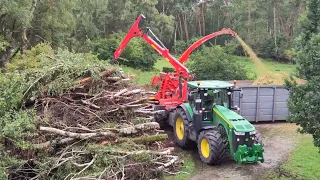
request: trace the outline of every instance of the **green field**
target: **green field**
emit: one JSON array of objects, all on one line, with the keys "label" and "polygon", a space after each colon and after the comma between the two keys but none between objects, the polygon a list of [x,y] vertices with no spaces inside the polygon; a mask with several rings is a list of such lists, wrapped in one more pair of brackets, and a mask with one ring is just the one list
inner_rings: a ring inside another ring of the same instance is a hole
[{"label": "green field", "polygon": [[[263,63],[267,71],[274,72],[278,72],[293,73],[295,70],[295,65],[291,64],[289,64],[281,63],[269,60],[262,60]],[[261,72],[259,72],[253,63],[250,59],[246,57],[234,56],[234,57],[238,63],[244,67],[248,72],[250,77],[252,77],[255,75],[259,76],[260,74],[261,76]]]},{"label": "green field", "polygon": [[[163,59],[159,59],[155,64],[154,68],[156,68],[152,71],[142,71],[140,70],[127,67],[122,67],[125,72],[125,73],[134,74],[136,75],[135,81],[139,84],[147,84],[151,81],[150,80],[151,77],[159,74],[163,67],[172,67],[168,62]],[[290,73],[295,71],[295,65],[289,64],[280,63],[269,60],[262,60],[262,61],[265,66],[267,71],[276,72],[283,72]],[[257,71],[257,69],[253,63],[250,59],[246,57],[234,56],[234,57],[238,63],[244,67],[248,72],[248,74],[251,79],[256,77],[257,76],[261,75],[261,73]]]},{"label": "green field", "polygon": [[281,164],[277,170],[269,173],[262,179],[275,180],[279,180],[300,179],[304,179],[313,180],[320,179],[320,158],[319,149],[313,145],[313,140],[311,136],[303,135],[298,135],[294,136],[296,137],[297,145],[296,149],[289,154],[288,160]]}]

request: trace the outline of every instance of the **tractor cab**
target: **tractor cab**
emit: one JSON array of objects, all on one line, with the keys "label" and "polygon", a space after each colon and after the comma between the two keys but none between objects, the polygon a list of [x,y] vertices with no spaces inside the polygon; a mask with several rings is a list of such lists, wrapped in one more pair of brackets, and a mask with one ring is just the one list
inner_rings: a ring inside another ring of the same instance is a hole
[{"label": "tractor cab", "polygon": [[212,110],[215,105],[219,105],[232,110],[237,109],[237,108],[232,107],[232,100],[231,95],[234,90],[234,84],[229,83],[224,81],[206,80],[204,81],[194,81],[188,82],[188,86],[189,90],[188,99],[193,108],[196,109],[196,102],[197,100],[200,106],[201,106],[201,110],[206,111],[212,112]]}]

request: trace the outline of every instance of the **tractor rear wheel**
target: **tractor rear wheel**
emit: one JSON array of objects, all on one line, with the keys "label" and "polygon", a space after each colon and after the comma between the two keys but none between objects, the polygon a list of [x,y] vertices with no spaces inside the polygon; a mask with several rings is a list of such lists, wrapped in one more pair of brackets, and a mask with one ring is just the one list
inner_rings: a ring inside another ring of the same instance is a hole
[{"label": "tractor rear wheel", "polygon": [[189,131],[188,133],[189,123],[186,114],[183,109],[179,108],[175,114],[174,119],[174,123],[173,127],[174,131],[175,143],[182,148],[188,148],[188,147],[191,142],[191,141],[188,136]]},{"label": "tractor rear wheel", "polygon": [[164,128],[168,127],[168,113],[165,108],[165,106],[157,105],[155,105],[154,108],[155,111],[162,110],[164,110],[164,112],[162,112],[154,114],[153,121],[157,122],[160,126],[161,129],[166,129]]},{"label": "tractor rear wheel", "polygon": [[218,130],[205,130],[200,133],[198,140],[198,151],[200,155],[201,160],[206,163],[210,165],[217,165],[221,163],[224,159],[226,155],[225,149],[225,145],[222,137]]}]

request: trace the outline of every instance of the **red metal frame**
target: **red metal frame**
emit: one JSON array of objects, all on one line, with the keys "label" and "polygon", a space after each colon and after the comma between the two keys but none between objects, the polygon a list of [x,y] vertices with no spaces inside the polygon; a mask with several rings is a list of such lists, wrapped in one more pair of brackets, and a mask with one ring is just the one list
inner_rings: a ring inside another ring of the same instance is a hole
[{"label": "red metal frame", "polygon": [[160,72],[160,77],[156,76],[151,79],[152,84],[155,86],[160,82],[161,82],[157,93],[154,98],[158,101],[160,105],[165,105],[166,109],[173,108],[187,100],[187,82],[193,79],[193,75],[189,74],[189,70],[182,64],[187,61],[192,51],[208,40],[220,35],[227,34],[234,36],[238,35],[230,29],[223,29],[220,31],[213,33],[202,38],[189,47],[182,55],[178,61],[170,54],[168,49],[164,47],[159,44],[145,33],[144,33],[142,29],[142,25],[145,19],[144,15],[140,15],[132,26],[127,34],[122,41],[119,46],[114,53],[114,59],[117,60],[126,46],[133,37],[140,36],[148,43],[175,68],[175,72],[167,73]]},{"label": "red metal frame", "polygon": [[238,36],[237,35],[237,33],[236,33],[229,28],[223,28],[222,30],[212,33],[206,36],[201,38],[201,39],[192,44],[181,56],[179,60],[180,63],[183,63],[188,60],[189,57],[192,51],[193,51],[201,45],[207,41],[217,36],[224,35],[230,35],[234,37]]},{"label": "red metal frame", "polygon": [[173,57],[169,52],[169,50],[164,48],[142,31],[141,27],[144,21],[145,17],[142,15],[140,15],[132,26],[127,34],[122,41],[119,46],[116,50],[114,54],[114,59],[118,59],[122,52],[129,42],[133,37],[140,36],[152,47],[162,56],[176,69],[177,73],[184,73],[181,75],[188,76],[189,72],[189,70],[182,64]]}]

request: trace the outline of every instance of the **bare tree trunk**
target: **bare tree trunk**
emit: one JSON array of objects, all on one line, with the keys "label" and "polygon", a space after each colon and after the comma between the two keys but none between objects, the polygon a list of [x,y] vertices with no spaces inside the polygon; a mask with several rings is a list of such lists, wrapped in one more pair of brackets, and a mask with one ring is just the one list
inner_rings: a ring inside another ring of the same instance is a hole
[{"label": "bare tree trunk", "polygon": [[202,33],[201,26],[201,19],[200,14],[201,14],[199,10],[198,3],[198,1],[196,0],[195,6],[196,10],[196,27],[200,28],[198,30],[200,37]]},{"label": "bare tree trunk", "polygon": [[189,35],[188,30],[187,17],[186,12],[183,17],[185,18],[183,18],[185,30],[186,36],[186,40],[189,41]]},{"label": "bare tree trunk", "polygon": [[162,14],[165,14],[165,8],[164,1],[162,1]]},{"label": "bare tree trunk", "polygon": [[248,36],[250,36],[251,21],[251,0],[248,0],[248,27],[247,32],[248,30]]},{"label": "bare tree trunk", "polygon": [[[217,32],[219,30],[220,26],[220,9],[219,7],[218,17],[218,21]],[[215,37],[215,41],[214,39],[215,42],[215,46],[217,42],[217,37]]]},{"label": "bare tree trunk", "polygon": [[273,26],[274,39],[275,49],[276,55],[278,54],[277,41],[277,35],[276,31],[277,33],[276,20],[276,0],[274,0],[273,13],[273,24],[274,28]]},{"label": "bare tree trunk", "polygon": [[204,37],[206,33],[205,28],[205,12],[204,14],[205,10],[205,2],[202,2],[202,19],[203,25],[202,23],[203,27],[202,26],[203,33],[202,33]]},{"label": "bare tree trunk", "polygon": [[[180,33],[180,40],[183,40],[183,28],[182,30],[183,26],[182,28],[182,22],[180,21],[182,21],[180,17],[180,13],[178,16],[179,21]],[[183,14],[181,14],[182,16],[183,19]]]},{"label": "bare tree trunk", "polygon": [[[173,47],[175,47],[176,44],[177,39],[177,35],[178,23],[175,24],[174,35],[174,46]],[[174,48],[174,51],[176,51],[176,49]]]},{"label": "bare tree trunk", "polygon": [[[27,32],[27,28],[24,27],[21,32],[21,39],[22,37],[21,43],[22,41],[20,52],[21,50],[21,54],[25,54],[23,53],[27,50],[28,46]],[[32,6],[30,10],[30,14],[32,14],[33,15],[37,5],[38,0],[32,0]]]},{"label": "bare tree trunk", "polygon": [[27,31],[27,28],[23,28],[21,33],[22,33],[21,41],[22,43],[20,51],[21,54],[24,54],[28,47]]}]

